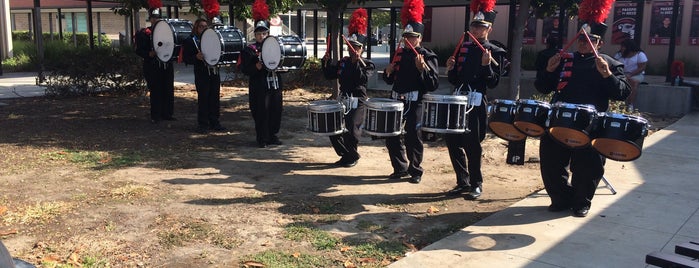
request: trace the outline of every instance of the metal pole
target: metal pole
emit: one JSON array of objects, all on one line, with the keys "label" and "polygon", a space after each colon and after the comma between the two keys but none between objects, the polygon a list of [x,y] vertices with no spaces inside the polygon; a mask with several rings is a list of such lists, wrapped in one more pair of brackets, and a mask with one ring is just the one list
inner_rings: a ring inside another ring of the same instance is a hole
[{"label": "metal pole", "polygon": [[88,28],[88,36],[89,46],[91,50],[94,50],[94,28],[92,16],[92,0],[87,0],[87,4]]},{"label": "metal pole", "polygon": [[[313,10],[314,39],[313,46],[314,55],[317,59],[318,57],[318,41],[319,35],[318,30],[319,32],[318,23],[318,10],[316,9]],[[326,50],[328,49],[330,48],[326,48]]]},{"label": "metal pole", "polygon": [[35,38],[37,49],[37,55],[39,59],[38,64],[38,75],[37,84],[43,83],[44,79],[43,74],[43,66],[44,54],[43,39],[41,27],[41,13],[40,0],[34,0],[34,20]]},{"label": "metal pole", "polygon": [[102,42],[102,37],[101,20],[101,13],[99,12],[96,13],[97,23],[97,38],[98,42],[97,45],[98,47],[101,46]]},{"label": "metal pole", "polygon": [[231,0],[229,0],[228,10],[229,12],[229,25],[234,26],[235,26],[234,14],[233,9],[234,8],[233,1]]},{"label": "metal pole", "polygon": [[396,33],[396,26],[397,14],[397,10],[395,7],[391,7],[390,10],[390,31],[389,35],[390,39],[389,43],[390,45],[390,55],[389,62],[393,62],[393,56],[396,50]]},{"label": "metal pole", "polygon": [[63,20],[64,16],[61,10],[61,8],[58,8],[57,15],[58,13],[58,32],[59,40],[63,41]]},{"label": "metal pole", "polygon": [[304,35],[303,23],[302,22],[304,18],[303,18],[301,9],[298,9],[296,13],[297,13],[297,33],[299,37],[299,38],[304,39],[305,36]]},{"label": "metal pole", "polygon": [[[369,39],[368,42],[368,48],[366,51],[367,59],[371,59],[372,45],[371,41],[372,29],[372,8],[368,8],[367,11],[368,16],[367,23],[367,31]],[[378,34],[377,36],[377,45],[378,43]]]},{"label": "metal pole", "polygon": [[53,23],[53,13],[49,12],[48,16],[49,26],[49,36],[51,40],[54,40]]}]

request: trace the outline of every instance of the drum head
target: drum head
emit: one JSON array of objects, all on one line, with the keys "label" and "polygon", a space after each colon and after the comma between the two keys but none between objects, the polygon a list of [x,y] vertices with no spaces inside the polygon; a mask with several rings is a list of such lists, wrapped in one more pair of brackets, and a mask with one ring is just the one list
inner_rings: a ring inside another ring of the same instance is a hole
[{"label": "drum head", "polygon": [[518,130],[524,133],[529,136],[534,137],[538,137],[544,134],[545,130],[543,127],[535,123],[528,122],[522,121],[515,121],[513,124]]},{"label": "drum head", "polygon": [[588,146],[590,142],[590,137],[584,133],[580,131],[574,129],[563,127],[550,127],[549,132],[554,139],[558,141],[562,144],[568,147],[573,148],[582,148]]},{"label": "drum head", "polygon": [[523,133],[518,130],[514,125],[508,123],[500,122],[489,122],[488,125],[493,133],[500,138],[510,141],[519,141],[524,140],[527,136]]},{"label": "drum head", "polygon": [[171,60],[173,56],[175,47],[174,31],[168,23],[163,20],[159,20],[153,28],[152,39],[153,43],[153,48],[155,52],[158,59],[163,62],[167,62]]},{"label": "drum head", "polygon": [[639,158],[641,154],[641,150],[638,145],[632,142],[606,138],[598,138],[592,141],[592,145],[599,153],[608,158],[613,160],[620,161],[631,161]]},{"label": "drum head", "polygon": [[201,43],[200,48],[203,55],[204,61],[209,65],[213,66],[219,63],[221,57],[222,47],[222,41],[219,32],[213,29],[209,28],[202,33],[201,39]]},{"label": "drum head", "polygon": [[281,44],[277,38],[273,36],[267,36],[263,41],[262,46],[261,53],[260,53],[263,65],[269,70],[276,70],[282,63],[282,49]]}]

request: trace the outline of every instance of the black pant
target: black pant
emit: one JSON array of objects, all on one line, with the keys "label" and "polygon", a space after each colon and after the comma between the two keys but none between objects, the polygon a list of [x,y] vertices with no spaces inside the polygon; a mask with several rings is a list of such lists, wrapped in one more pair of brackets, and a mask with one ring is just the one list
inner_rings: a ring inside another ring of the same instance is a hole
[{"label": "black pant", "polygon": [[283,103],[282,92],[280,89],[251,89],[249,91],[249,102],[252,115],[255,122],[256,137],[257,143],[268,143],[274,138],[280,130]]},{"label": "black pant", "polygon": [[386,138],[386,145],[394,172],[399,172],[406,171],[412,176],[422,176],[424,170],[420,165],[423,158],[423,143],[417,123],[421,120],[421,103],[417,101],[403,101],[404,105],[404,116],[405,124],[404,128],[405,134]]},{"label": "black pant", "polygon": [[164,63],[158,63],[156,64],[144,64],[144,74],[150,94],[150,113],[151,119],[157,121],[172,118],[174,113],[174,69],[172,63],[162,64]]},{"label": "black pant", "polygon": [[356,109],[351,109],[344,117],[345,125],[348,131],[341,134],[330,136],[329,138],[336,153],[344,159],[350,161],[354,161],[360,158],[358,151],[358,142],[361,136],[362,132],[361,128],[360,128],[364,121],[366,112],[364,103],[360,101]]},{"label": "black pant", "polygon": [[486,131],[486,116],[487,114],[485,105],[474,107],[469,114],[468,127],[470,131],[460,134],[446,134],[445,139],[453,168],[456,174],[456,179],[457,185],[466,186],[482,186],[483,180],[481,169],[482,151],[481,143],[485,137]]},{"label": "black pant", "polygon": [[220,125],[219,119],[220,115],[220,76],[217,72],[206,70],[195,71],[195,84],[198,96],[197,97],[198,103],[197,118],[198,126],[207,128],[210,127],[215,127]]},{"label": "black pant", "polygon": [[[540,148],[540,165],[543,182],[549,196],[553,204],[570,204],[573,208],[578,209],[590,206],[597,187],[604,173],[604,165],[605,159],[591,147],[580,149],[571,149],[554,140],[550,135],[545,134],[541,137]],[[568,166],[570,170],[571,175],[571,185],[568,184],[568,178],[569,174],[566,169]]]}]

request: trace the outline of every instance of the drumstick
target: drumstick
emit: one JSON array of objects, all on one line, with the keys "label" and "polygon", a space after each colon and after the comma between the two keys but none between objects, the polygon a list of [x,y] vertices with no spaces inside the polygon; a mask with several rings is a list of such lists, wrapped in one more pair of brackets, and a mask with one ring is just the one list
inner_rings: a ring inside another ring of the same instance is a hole
[{"label": "drumstick", "polygon": [[599,57],[597,50],[593,44],[592,45],[591,39],[590,39],[588,34],[586,33],[588,32],[584,32],[584,35],[588,43],[593,51],[593,52],[595,56],[595,57]]},{"label": "drumstick", "polygon": [[[466,31],[470,37],[479,48],[480,48],[485,54],[486,50],[478,40],[478,39],[473,36],[469,31]],[[494,64],[495,66],[499,66],[498,62],[494,59],[493,59],[491,55],[490,60],[490,62]]]},{"label": "drumstick", "polygon": [[343,34],[342,37],[345,42],[350,50],[351,50],[354,55],[357,55],[358,59],[362,66],[362,67],[366,67],[366,65],[362,59],[360,54],[359,56],[357,52]]},{"label": "drumstick", "polygon": [[584,29],[581,29],[571,41],[561,50],[561,54],[565,53],[575,40],[577,40],[577,39],[582,31],[584,31]]},{"label": "drumstick", "polygon": [[[418,53],[414,47],[410,42],[406,40],[405,42],[416,55],[417,58],[417,55],[421,55],[419,54]],[[423,69],[425,69],[430,70],[429,66],[423,61]]]},{"label": "drumstick", "polygon": [[462,45],[463,40],[465,36],[466,32],[464,32],[458,42],[456,48],[455,48],[453,53],[452,56],[453,57],[455,58],[459,49]]}]

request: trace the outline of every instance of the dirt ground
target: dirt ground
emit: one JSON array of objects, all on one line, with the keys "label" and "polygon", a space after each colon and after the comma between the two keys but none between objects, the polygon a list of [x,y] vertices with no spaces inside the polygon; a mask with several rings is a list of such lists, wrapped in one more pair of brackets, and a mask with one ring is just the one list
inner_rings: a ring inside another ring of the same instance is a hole
[{"label": "dirt ground", "polygon": [[[337,168],[329,165],[339,159],[331,148],[327,137],[315,135],[306,130],[308,101],[329,98],[328,92],[299,89],[286,91],[281,137],[284,145],[260,149],[256,146],[252,119],[247,106],[247,88],[223,87],[221,123],[229,129],[226,133],[196,134],[196,92],[188,86],[176,88],[175,116],[179,119],[154,125],[148,122],[148,103],[143,97],[87,97],[64,99],[37,98],[4,100],[0,110],[0,238],[14,256],[34,264],[100,267],[241,267],[256,254],[272,250],[294,256],[311,255],[329,259],[335,267],[384,266],[457,230],[502,209],[543,188],[537,163],[538,139],[527,139],[525,165],[505,164],[506,142],[489,134],[483,144],[484,194],[477,202],[443,195],[456,184],[444,141],[426,142],[423,166],[426,171],[420,184],[387,180],[386,176],[392,172],[384,142],[365,137],[360,142],[361,161],[353,168]],[[307,241],[288,239],[288,227],[298,223],[310,224],[339,238],[343,246],[320,251]],[[378,243],[396,240],[406,250],[379,260],[350,256],[344,252],[358,241]],[[666,126],[677,119],[648,116],[654,129]],[[386,92],[372,92],[372,97],[381,97]]]}]

